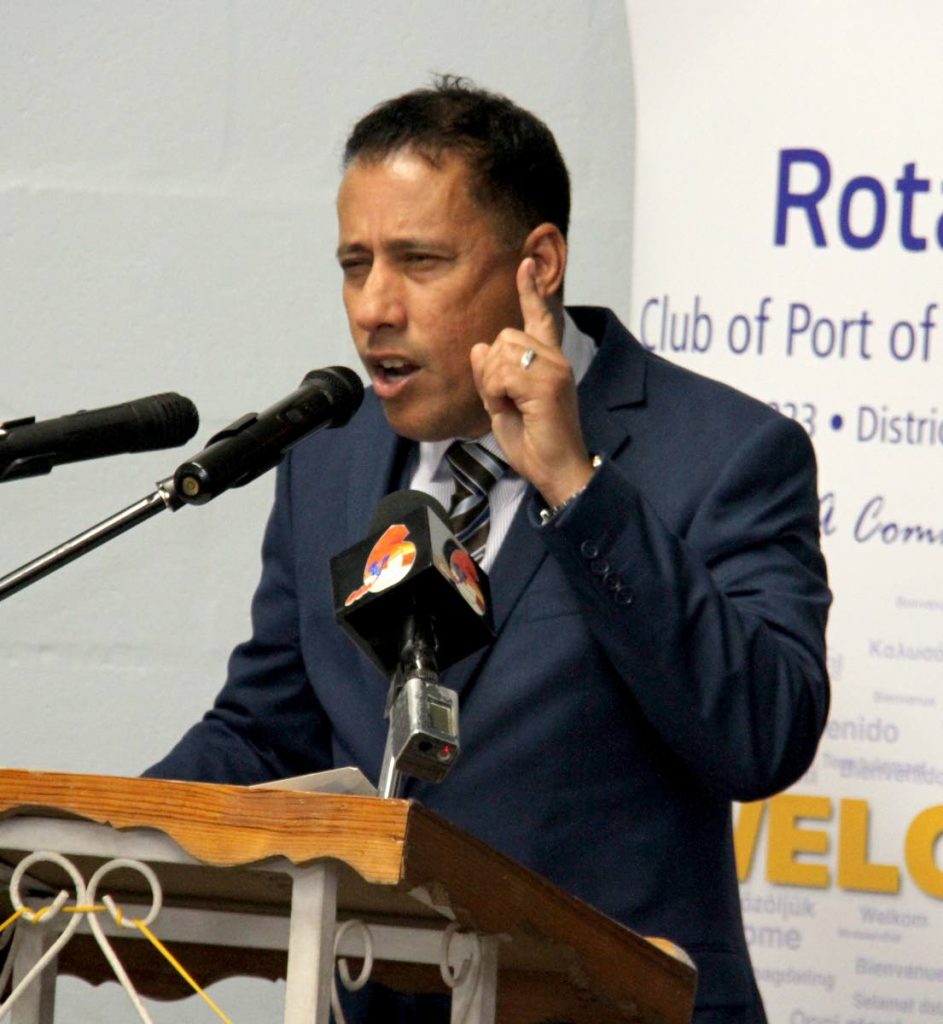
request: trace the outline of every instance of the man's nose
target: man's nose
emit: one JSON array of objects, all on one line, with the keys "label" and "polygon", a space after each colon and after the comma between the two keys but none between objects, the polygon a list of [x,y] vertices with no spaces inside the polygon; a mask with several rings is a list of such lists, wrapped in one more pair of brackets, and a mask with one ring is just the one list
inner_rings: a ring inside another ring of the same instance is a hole
[{"label": "man's nose", "polygon": [[379,263],[374,263],[354,300],[353,316],[358,328],[368,332],[373,332],[384,327],[402,327],[405,323],[405,308],[397,276],[388,268]]}]

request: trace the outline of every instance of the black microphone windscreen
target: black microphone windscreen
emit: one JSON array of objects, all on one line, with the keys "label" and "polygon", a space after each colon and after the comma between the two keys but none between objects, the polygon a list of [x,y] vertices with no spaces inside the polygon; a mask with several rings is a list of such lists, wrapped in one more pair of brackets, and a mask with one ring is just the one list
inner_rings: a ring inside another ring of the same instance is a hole
[{"label": "black microphone windscreen", "polygon": [[129,414],[134,415],[139,425],[139,431],[130,439],[127,451],[143,451],[173,447],[182,444],[194,435],[199,426],[199,414],[193,402],[184,396],[172,392],[159,394],[127,404]]},{"label": "black microphone windscreen", "polygon": [[345,366],[333,366],[317,370],[309,371],[302,380],[302,387],[307,382],[317,382],[323,393],[331,402],[333,414],[328,428],[334,428],[345,425],[359,408],[364,396],[364,385],[356,372]]},{"label": "black microphone windscreen", "polygon": [[172,392],[159,394],[98,409],[83,411],[39,422],[31,418],[0,424],[0,481],[46,474],[56,465],[126,453],[156,450],[180,445],[194,435],[200,423],[196,408],[188,398]]}]

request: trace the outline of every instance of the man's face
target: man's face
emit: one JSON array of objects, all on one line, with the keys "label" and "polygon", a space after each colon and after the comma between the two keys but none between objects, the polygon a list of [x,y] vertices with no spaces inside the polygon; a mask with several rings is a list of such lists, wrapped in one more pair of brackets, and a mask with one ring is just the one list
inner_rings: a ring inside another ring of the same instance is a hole
[{"label": "man's face", "polygon": [[478,342],[491,343],[504,327],[522,327],[515,276],[521,253],[503,238],[496,215],[476,205],[469,195],[467,164],[459,155],[444,154],[437,167],[408,148],[377,161],[353,161],[344,176],[338,195],[339,242],[338,258],[344,274],[343,297],[353,340],[395,432],[413,440],[438,440],[457,436],[478,437],[491,426],[474,385],[468,351]]}]

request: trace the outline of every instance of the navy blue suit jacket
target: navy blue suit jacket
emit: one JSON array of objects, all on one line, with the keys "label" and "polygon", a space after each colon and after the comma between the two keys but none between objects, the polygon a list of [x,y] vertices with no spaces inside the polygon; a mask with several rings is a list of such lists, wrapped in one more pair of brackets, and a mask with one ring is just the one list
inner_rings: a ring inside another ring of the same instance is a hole
[{"label": "navy blue suit jacket", "polygon": [[[430,808],[643,934],[666,936],[686,948],[699,968],[698,1008],[729,1008],[729,1019],[762,1019],[743,935],[732,842],[731,801],[765,797],[797,780],[811,762],[829,707],[823,636],[829,598],[819,540],[814,456],[806,432],[762,403],[649,354],[605,309],[571,309],[580,328],[598,340],[599,351],[580,387],[580,409],[587,446],[605,457],[584,493],[547,527],[538,525],[539,496],[528,492],[490,575],[498,637],[492,646],[445,671],[444,682],[460,693],[462,755],[442,785],[411,783],[410,793]],[[342,765],[357,765],[376,780],[384,745],[387,682],[334,624],[328,558],[365,537],[379,498],[403,484],[410,446],[391,432],[371,391],[357,417],[342,431],[322,433],[297,446],[279,469],[276,499],[264,542],[262,578],[253,602],[253,637],[233,652],[227,681],[212,710],[149,775],[247,783]]]}]

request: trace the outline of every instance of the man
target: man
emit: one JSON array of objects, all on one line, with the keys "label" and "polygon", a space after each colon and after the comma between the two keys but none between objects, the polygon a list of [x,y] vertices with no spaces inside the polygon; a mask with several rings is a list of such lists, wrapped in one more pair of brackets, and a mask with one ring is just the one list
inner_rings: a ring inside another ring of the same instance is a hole
[{"label": "man", "polygon": [[374,388],[345,430],[300,444],[281,466],[253,611],[253,638],[235,651],[217,705],[150,774],[244,783],[353,763],[376,779],[384,746],[386,682],[334,625],[327,558],[364,537],[376,502],[390,490],[413,485],[446,500],[453,489],[445,453],[455,439],[474,438],[508,466],[491,491],[491,521],[482,564],[490,573],[498,637],[492,646],[445,671],[443,678],[461,697],[463,754],[442,785],[411,783],[408,794],[643,934],[665,935],[685,947],[699,967],[696,1021],[763,1021],[743,935],[734,865],[730,801],[764,797],[796,781],[813,758],[829,705],[823,636],[829,596],[819,547],[814,458],[805,432],[766,406],[645,352],[608,310],[562,307],[570,191],[564,163],[546,126],[506,100],[447,79],[381,105],[358,123],[348,142],[338,204],[340,266],[351,335]]}]

